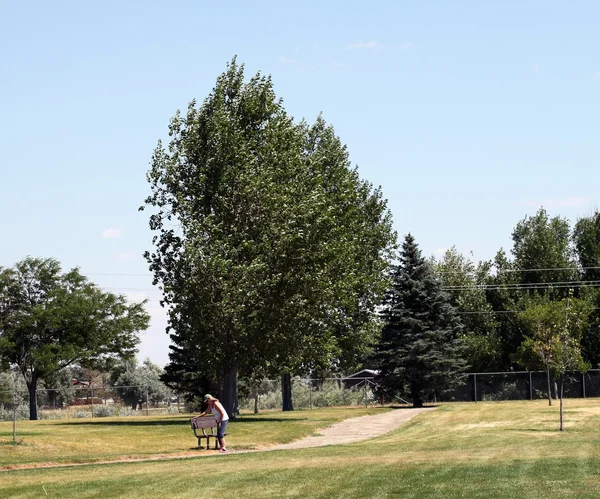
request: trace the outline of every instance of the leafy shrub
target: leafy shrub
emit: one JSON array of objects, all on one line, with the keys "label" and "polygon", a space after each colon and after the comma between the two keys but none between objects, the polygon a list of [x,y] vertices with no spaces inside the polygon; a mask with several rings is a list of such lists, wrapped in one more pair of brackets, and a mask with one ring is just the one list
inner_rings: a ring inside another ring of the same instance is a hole
[{"label": "leafy shrub", "polygon": [[511,383],[506,383],[502,384],[501,388],[495,392],[484,394],[482,396],[482,401],[490,401],[513,400],[518,400],[523,398],[523,390],[518,388],[515,382]]},{"label": "leafy shrub", "polygon": [[113,406],[105,405],[101,405],[96,408],[94,408],[94,416],[97,417],[109,417],[114,416],[116,412]]},{"label": "leafy shrub", "polygon": [[[29,406],[25,403],[17,405],[16,418],[18,420],[29,420]],[[0,421],[13,421],[13,412],[12,407],[0,405]]]},{"label": "leafy shrub", "polygon": [[168,406],[166,410],[167,412],[167,414],[179,414],[180,412],[178,407],[171,405],[173,406]]},{"label": "leafy shrub", "polygon": [[120,407],[122,408],[117,408],[115,411],[115,415],[118,416],[123,417],[134,416],[139,415],[138,411],[136,411],[129,407]]}]

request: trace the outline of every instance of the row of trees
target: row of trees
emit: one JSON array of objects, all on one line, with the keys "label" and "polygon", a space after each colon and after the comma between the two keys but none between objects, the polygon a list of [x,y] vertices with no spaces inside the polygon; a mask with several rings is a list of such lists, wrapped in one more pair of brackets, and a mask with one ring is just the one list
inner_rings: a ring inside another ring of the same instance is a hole
[{"label": "row of trees", "polygon": [[150,228],[156,232],[153,250],[145,253],[156,284],[163,290],[173,345],[164,380],[186,394],[218,391],[227,410],[236,414],[238,379],[249,389],[265,377],[283,376],[284,410],[291,409],[290,374],[346,373],[367,363],[382,370],[381,385],[389,394],[409,391],[417,405],[424,396],[443,392],[464,369],[483,371],[551,366],[538,354],[540,337],[535,333],[544,314],[537,307],[570,306],[569,310],[581,310],[572,338],[581,348],[581,359],[597,366],[600,360],[597,335],[600,315],[596,313],[600,299],[595,287],[600,253],[600,216],[581,219],[573,231],[565,218],[550,218],[544,210],[519,222],[513,233],[512,259],[502,249],[492,261],[475,263],[452,248],[442,259],[424,260],[411,236],[405,240],[398,265],[394,265],[396,236],[381,191],[360,179],[335,131],[320,116],[314,124],[294,122],[275,95],[271,79],[258,74],[245,82],[243,67],[233,60],[201,106],[192,100],[184,117],[178,112],[171,121],[169,146],[157,145],[147,177],[152,190],[143,208],[151,209]]},{"label": "row of trees", "polygon": [[585,324],[577,334],[581,343],[582,356],[589,365],[595,368],[600,366],[600,211],[582,218],[572,227],[568,220],[559,216],[552,217],[542,208],[537,213],[518,222],[512,234],[513,245],[508,255],[502,248],[493,260],[475,263],[452,247],[440,260],[430,260],[443,284],[452,304],[459,312],[467,345],[467,361],[471,370],[477,372],[540,368],[542,364],[537,356],[528,355],[529,348],[524,348],[523,342],[532,337],[536,321],[534,317],[553,309],[563,310],[568,304],[571,311],[578,310]]},{"label": "row of trees", "polygon": [[[409,393],[416,405],[447,390],[461,372],[543,367],[556,370],[560,353],[582,366],[600,364],[600,293],[600,213],[579,220],[573,230],[566,219],[548,216],[544,209],[516,224],[510,257],[501,249],[492,261],[475,263],[452,248],[440,259],[424,259],[411,235],[406,237],[398,256],[391,216],[380,191],[360,178],[334,129],[319,116],[314,124],[293,121],[276,95],[270,78],[258,74],[245,82],[243,69],[234,58],[202,105],[191,102],[185,115],[178,112],[171,120],[169,146],[157,145],[147,177],[152,192],[141,209],[149,209],[154,248],[144,254],[169,314],[168,331],[172,340],[169,362],[161,378],[172,388],[191,397],[216,391],[230,414],[237,413],[238,386],[253,393],[262,379],[282,376],[284,410],[292,409],[290,376],[297,374],[325,375],[347,373],[365,365],[381,369],[381,386],[387,394]],[[56,374],[72,364],[91,369],[133,355],[139,334],[150,322],[142,304],[129,304],[124,297],[102,292],[75,269],[63,274],[57,261],[28,258],[11,268],[0,268],[0,363],[17,368],[28,385],[32,420],[37,417],[35,402],[38,381],[50,383]],[[564,311],[565,321],[557,324],[558,311]]]}]

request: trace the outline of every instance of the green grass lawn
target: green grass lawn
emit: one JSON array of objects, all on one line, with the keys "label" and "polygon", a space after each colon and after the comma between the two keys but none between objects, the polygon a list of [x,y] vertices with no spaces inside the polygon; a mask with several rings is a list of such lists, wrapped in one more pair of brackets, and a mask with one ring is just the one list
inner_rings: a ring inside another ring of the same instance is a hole
[{"label": "green grass lawn", "polygon": [[[184,460],[87,466],[82,468],[65,468],[12,471],[0,473],[0,497],[197,497],[207,495],[222,497],[439,497],[526,498],[559,497],[600,497],[600,400],[567,400],[565,416],[566,432],[558,432],[558,411],[543,401],[519,402],[446,404],[435,411],[418,416],[394,431],[374,441],[323,448],[226,455]],[[307,411],[288,416],[306,417],[310,421],[311,413]],[[275,419],[287,417],[280,414],[268,414]],[[250,426],[260,423],[242,423],[237,427]]]},{"label": "green grass lawn", "polygon": [[[50,462],[55,463],[75,463],[145,457],[160,454],[178,455],[204,452],[197,449],[197,441],[189,425],[190,415],[164,416],[26,421],[18,421],[18,435],[19,445],[12,445],[12,423],[0,422],[0,468],[12,465]],[[333,408],[324,410],[282,412],[267,412],[256,415],[244,415],[236,421],[229,423],[228,447],[232,449],[255,449],[279,443],[286,443],[313,434],[320,429],[347,418],[369,414],[379,413],[390,409],[374,408]],[[211,439],[211,447],[215,441]]]}]

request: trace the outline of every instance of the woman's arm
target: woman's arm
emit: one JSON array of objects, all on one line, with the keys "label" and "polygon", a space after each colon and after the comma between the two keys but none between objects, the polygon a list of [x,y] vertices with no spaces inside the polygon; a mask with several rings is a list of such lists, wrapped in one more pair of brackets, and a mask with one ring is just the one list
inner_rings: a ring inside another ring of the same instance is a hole
[{"label": "woman's arm", "polygon": [[194,420],[198,419],[202,417],[206,414],[206,411],[203,412],[199,415],[193,418]]}]

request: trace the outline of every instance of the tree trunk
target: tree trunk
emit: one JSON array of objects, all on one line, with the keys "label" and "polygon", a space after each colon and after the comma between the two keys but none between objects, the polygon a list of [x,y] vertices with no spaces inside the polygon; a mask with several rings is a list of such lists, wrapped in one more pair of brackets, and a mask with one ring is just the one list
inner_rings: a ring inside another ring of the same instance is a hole
[{"label": "tree trunk", "polygon": [[30,420],[38,420],[37,407],[37,378],[32,376],[31,382],[27,382],[27,384],[29,395],[29,404]]},{"label": "tree trunk", "polygon": [[292,389],[291,374],[284,374],[282,377],[282,411],[293,411],[292,394]]},{"label": "tree trunk", "polygon": [[238,405],[238,370],[236,365],[225,370],[223,386],[221,394],[220,401],[231,419],[234,419],[239,412]]},{"label": "tree trunk", "polygon": [[259,397],[258,390],[256,390],[254,394],[254,414],[258,414],[259,410]]},{"label": "tree trunk", "polygon": [[547,391],[549,406],[551,406],[552,405],[551,388],[550,371],[549,368],[546,369],[547,379]]},{"label": "tree trunk", "polygon": [[563,375],[561,375],[560,378],[560,390],[559,394],[560,402],[560,407],[559,411],[560,417],[560,422],[559,431],[563,431],[563,390],[564,384]]},{"label": "tree trunk", "polygon": [[411,395],[413,399],[413,407],[416,408],[421,408],[423,407],[423,403],[420,384],[413,384],[411,387]]}]

